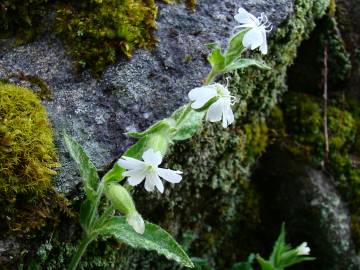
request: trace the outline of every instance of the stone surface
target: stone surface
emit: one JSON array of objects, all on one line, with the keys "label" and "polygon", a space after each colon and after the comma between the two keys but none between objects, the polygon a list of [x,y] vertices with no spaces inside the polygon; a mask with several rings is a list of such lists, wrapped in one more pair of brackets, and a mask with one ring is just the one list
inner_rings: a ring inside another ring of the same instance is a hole
[{"label": "stone surface", "polygon": [[[53,93],[53,100],[44,102],[55,130],[56,140],[62,166],[56,179],[56,185],[60,191],[69,192],[79,181],[78,173],[62,144],[61,131],[65,130],[76,138],[85,148],[97,166],[102,169],[118,157],[133,141],[123,134],[129,131],[142,130],[158,120],[168,116],[181,105],[187,101],[187,93],[194,87],[199,86],[209,70],[209,66],[206,60],[208,51],[205,44],[216,41],[225,41],[230,35],[235,24],[233,16],[240,5],[257,14],[266,11],[275,28],[293,12],[293,0],[262,1],[258,0],[235,1],[199,0],[196,12],[191,12],[182,5],[169,5],[159,4],[158,30],[156,34],[160,42],[153,51],[138,50],[130,61],[122,60],[105,70],[100,80],[96,80],[86,72],[77,75],[73,68],[73,64],[59,40],[51,34],[46,34],[29,44],[13,48],[3,44],[0,50],[0,78],[19,71],[29,75],[37,75],[48,83]],[[27,84],[14,80],[18,84]]]},{"label": "stone surface", "polygon": [[[311,255],[317,258],[315,262],[306,263],[306,269],[353,270],[360,268],[360,258],[356,255],[351,238],[350,215],[344,203],[336,190],[333,179],[323,172],[312,167],[308,164],[297,160],[288,152],[278,147],[272,147],[261,159],[254,176],[255,181],[262,196],[262,209],[265,231],[265,235],[272,237],[276,234],[281,222],[285,222],[292,243],[307,241],[312,250]],[[304,264],[298,269],[304,269]],[[273,226],[278,223],[278,227]]]}]

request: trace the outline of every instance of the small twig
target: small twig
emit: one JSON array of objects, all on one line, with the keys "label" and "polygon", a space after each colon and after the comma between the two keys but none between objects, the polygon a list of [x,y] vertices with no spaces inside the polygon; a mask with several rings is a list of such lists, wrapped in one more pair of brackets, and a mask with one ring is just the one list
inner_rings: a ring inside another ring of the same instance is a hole
[{"label": "small twig", "polygon": [[323,95],[324,105],[323,117],[324,137],[325,141],[324,156],[324,162],[323,166],[325,170],[326,169],[328,164],[329,164],[329,144],[328,123],[328,47],[326,43],[324,46],[324,71],[323,69],[324,75],[324,86],[323,84],[324,91]]}]

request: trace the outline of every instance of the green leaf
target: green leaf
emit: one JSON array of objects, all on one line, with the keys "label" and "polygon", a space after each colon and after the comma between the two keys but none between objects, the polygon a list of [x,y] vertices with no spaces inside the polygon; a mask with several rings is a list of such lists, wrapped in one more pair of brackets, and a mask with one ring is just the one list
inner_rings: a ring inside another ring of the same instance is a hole
[{"label": "green leaf", "polygon": [[104,175],[103,180],[106,183],[115,182],[119,182],[125,178],[122,175],[123,172],[125,172],[125,169],[119,166],[118,163],[115,163],[112,169],[111,169]]},{"label": "green leaf", "polygon": [[260,60],[252,59],[247,59],[243,58],[245,59],[239,59],[226,66],[225,71],[225,72],[234,71],[232,70],[242,69],[251,66],[256,66],[262,69],[271,69],[266,63]]},{"label": "green leaf", "polygon": [[85,200],[81,205],[80,212],[80,224],[86,233],[88,232],[90,223],[91,212],[93,204],[93,202],[89,200]]},{"label": "green leaf", "polygon": [[261,270],[279,270],[281,269],[276,269],[270,262],[263,259],[260,255],[256,255],[256,258],[261,267]]},{"label": "green leaf", "polygon": [[182,107],[173,114],[171,118],[175,121],[175,126],[172,130],[171,139],[176,141],[185,140],[191,138],[197,131],[201,127],[203,118],[205,114],[205,111],[199,112],[192,109],[190,104]]},{"label": "green leaf", "polygon": [[228,47],[225,53],[225,66],[226,66],[230,65],[233,61],[239,58],[240,58],[242,53],[245,49],[242,43],[244,35],[248,31],[244,30],[239,32],[238,33],[231,37]]},{"label": "green leaf", "polygon": [[225,57],[222,55],[220,47],[217,46],[219,45],[213,45],[213,49],[209,56],[208,55],[208,60],[210,63],[212,67],[212,73],[218,73],[225,69]]},{"label": "green leaf", "polygon": [[106,223],[103,227],[97,230],[97,234],[98,233],[105,236],[113,236],[119,240],[135,248],[139,248],[157,252],[159,254],[163,255],[168,258],[176,261],[187,267],[192,267],[193,269],[194,265],[188,256],[178,243],[173,239],[171,235],[157,225],[150,223],[145,221],[145,231],[142,235],[135,232],[131,226],[127,224],[125,217],[113,217],[110,221]]},{"label": "green leaf", "polygon": [[170,124],[167,118],[162,120],[157,122],[153,125],[149,127],[149,128],[142,132],[130,132],[126,134],[128,135],[135,138],[142,138],[152,133],[158,132],[160,130],[170,129]]},{"label": "green leaf", "polygon": [[142,138],[141,138],[138,142],[131,146],[123,155],[124,156],[135,158],[140,160],[145,150],[146,152],[147,142],[149,138],[150,137],[146,136]]},{"label": "green leaf", "polygon": [[97,169],[88,156],[82,147],[71,137],[64,132],[64,138],[66,146],[70,154],[77,164],[84,184],[85,191],[89,200],[94,200],[99,181],[99,177],[97,173]]},{"label": "green leaf", "polygon": [[253,269],[252,265],[255,258],[255,254],[250,254],[248,258],[247,262],[241,262],[237,263],[232,266],[231,270],[253,270]]},{"label": "green leaf", "polygon": [[272,264],[274,265],[278,265],[281,259],[281,255],[285,252],[291,249],[286,245],[285,240],[285,224],[283,223],[282,225],[280,234],[274,245],[273,250],[271,254],[269,259]]}]

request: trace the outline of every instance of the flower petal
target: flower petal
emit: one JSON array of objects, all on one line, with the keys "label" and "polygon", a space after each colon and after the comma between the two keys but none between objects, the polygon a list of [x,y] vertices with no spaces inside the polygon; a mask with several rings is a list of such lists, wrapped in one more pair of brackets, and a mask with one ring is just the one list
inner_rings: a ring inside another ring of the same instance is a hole
[{"label": "flower petal", "polygon": [[162,160],[162,156],[160,152],[158,151],[155,152],[151,147],[150,149],[149,149],[143,153],[142,158],[145,162],[157,167],[157,166],[161,164]]},{"label": "flower petal", "polygon": [[263,42],[260,47],[260,50],[262,54],[267,54],[268,52],[268,47],[267,42],[266,31],[264,27],[262,27],[264,26],[260,27],[263,38]]},{"label": "flower petal", "polygon": [[190,91],[188,95],[189,99],[194,102],[190,106],[194,109],[198,109],[202,107],[211,99],[217,95],[217,93],[215,85],[210,85],[206,86],[195,88]]},{"label": "flower petal", "polygon": [[176,171],[169,169],[158,168],[158,175],[167,181],[171,183],[179,183],[182,179],[182,177],[183,176],[179,175],[183,173],[180,171]]},{"label": "flower petal", "polygon": [[219,98],[216,102],[211,105],[208,110],[206,115],[206,119],[210,121],[211,122],[215,122],[220,121],[222,117],[223,105],[223,99],[221,98]]},{"label": "flower petal", "polygon": [[247,11],[243,8],[239,8],[238,13],[234,16],[235,20],[241,24],[248,24],[251,26],[249,27],[254,27],[258,25],[259,25],[259,20],[253,15]]},{"label": "flower petal", "polygon": [[162,193],[164,192],[164,187],[163,183],[160,178],[156,173],[154,177],[155,185],[161,194]]},{"label": "flower petal", "polygon": [[146,191],[150,192],[154,191],[155,184],[153,184],[151,180],[150,180],[148,176],[146,176],[145,184],[144,186]]},{"label": "flower petal", "polygon": [[231,108],[230,101],[228,101],[228,103],[224,106],[223,115],[223,127],[225,128],[229,125],[233,123],[235,119],[234,120],[234,115],[232,110]]},{"label": "flower petal", "polygon": [[143,166],[144,162],[130,157],[123,156],[118,160],[118,164],[119,166],[128,170],[130,170],[138,168],[142,166]]},{"label": "flower petal", "polygon": [[257,48],[262,45],[264,41],[263,39],[263,35],[261,31],[261,28],[257,27],[256,27],[250,30],[244,35],[243,42],[244,47],[248,48],[252,48],[250,49],[253,50]]},{"label": "flower petal", "polygon": [[127,171],[122,174],[125,177],[129,177],[128,180],[128,182],[131,186],[135,186],[141,183],[146,176],[146,172],[145,168],[138,168],[140,169],[131,170]]}]

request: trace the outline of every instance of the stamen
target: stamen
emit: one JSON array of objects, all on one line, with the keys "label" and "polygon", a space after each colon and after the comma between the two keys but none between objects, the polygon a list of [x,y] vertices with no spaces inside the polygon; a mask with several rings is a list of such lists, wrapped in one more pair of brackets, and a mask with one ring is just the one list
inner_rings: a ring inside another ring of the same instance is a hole
[{"label": "stamen", "polygon": [[230,104],[233,105],[238,102],[238,101],[237,97],[230,95]]}]

